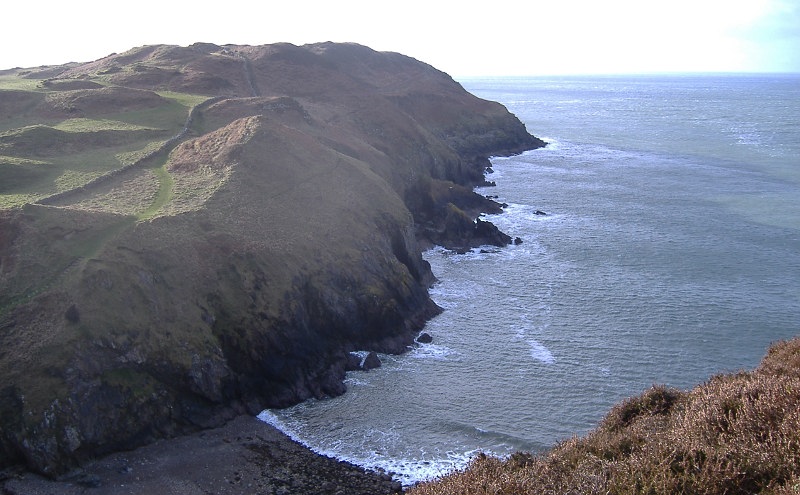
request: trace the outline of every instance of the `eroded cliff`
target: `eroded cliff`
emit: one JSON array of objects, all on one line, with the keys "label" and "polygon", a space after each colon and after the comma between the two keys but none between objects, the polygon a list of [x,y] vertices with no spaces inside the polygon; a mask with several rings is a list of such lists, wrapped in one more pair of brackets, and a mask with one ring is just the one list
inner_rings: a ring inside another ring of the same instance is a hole
[{"label": "eroded cliff", "polygon": [[[10,179],[2,192],[12,204],[0,213],[0,466],[20,461],[45,474],[58,474],[86,458],[222,422],[238,414],[341,393],[348,351],[402,352],[437,309],[426,291],[434,279],[420,249],[431,242],[455,247],[508,242],[491,226],[472,222],[480,211],[498,211],[500,206],[471,192],[483,179],[488,156],[515,153],[542,145],[503,106],[474,97],[444,73],[413,59],[356,45],[324,44],[312,45],[144,47],[89,63],[19,72],[19,80],[38,82],[35,91],[0,90],[0,115],[8,117],[0,135],[0,173]],[[99,156],[97,167],[88,173],[86,163]]]}]

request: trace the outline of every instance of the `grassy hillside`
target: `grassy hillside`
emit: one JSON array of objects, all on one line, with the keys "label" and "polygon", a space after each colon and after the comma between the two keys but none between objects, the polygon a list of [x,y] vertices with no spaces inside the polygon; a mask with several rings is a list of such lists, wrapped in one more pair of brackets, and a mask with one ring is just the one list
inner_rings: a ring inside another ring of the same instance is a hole
[{"label": "grassy hillside", "polygon": [[751,372],[717,376],[687,392],[657,386],[614,407],[597,428],[586,436],[565,441],[543,454],[518,453],[505,460],[484,456],[477,457],[467,470],[409,490],[408,495],[433,495],[620,494],[800,494],[800,338],[774,344],[758,368]]},{"label": "grassy hillside", "polygon": [[101,80],[39,79],[21,69],[16,75],[4,75],[0,80],[0,208],[13,208],[80,187],[101,176],[138,162],[182,130],[192,107],[208,97],[174,92],[157,92],[109,85]]},{"label": "grassy hillside", "polygon": [[358,46],[325,43],[316,45],[142,47],[87,63],[4,72],[0,79],[0,416],[0,468],[16,461],[52,476],[96,455],[219,424],[236,415],[344,393],[344,372],[350,351],[403,352],[428,318],[440,311],[426,292],[434,277],[421,255],[421,238],[465,246],[507,241],[495,230],[477,228],[476,213],[500,207],[470,190],[481,181],[490,156],[542,146],[503,106],[474,97],[444,73],[411,58]]}]

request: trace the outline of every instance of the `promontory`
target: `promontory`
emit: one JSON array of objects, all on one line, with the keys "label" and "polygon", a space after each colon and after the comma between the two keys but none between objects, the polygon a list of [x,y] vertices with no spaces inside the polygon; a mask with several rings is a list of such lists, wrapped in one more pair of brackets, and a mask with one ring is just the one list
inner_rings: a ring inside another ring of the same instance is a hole
[{"label": "promontory", "polygon": [[92,62],[0,71],[0,467],[21,463],[38,472],[54,477],[90,458],[221,424],[239,415],[341,393],[350,351],[403,352],[428,320],[440,310],[427,294],[434,277],[421,252],[435,243],[458,251],[483,244],[507,244],[511,238],[477,216],[482,212],[499,212],[501,206],[473,192],[483,182],[489,156],[517,153],[544,145],[501,105],[472,96],[446,74],[412,58],[352,44],[237,46],[200,43],[189,46],[144,46]]}]

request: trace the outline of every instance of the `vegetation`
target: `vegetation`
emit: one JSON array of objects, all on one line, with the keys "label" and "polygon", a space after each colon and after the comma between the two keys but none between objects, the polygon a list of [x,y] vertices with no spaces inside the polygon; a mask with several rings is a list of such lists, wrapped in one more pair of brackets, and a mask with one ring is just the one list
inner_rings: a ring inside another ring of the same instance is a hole
[{"label": "vegetation", "polygon": [[205,95],[200,95],[170,91],[159,91],[156,93],[165,98],[171,99],[189,109],[204,102],[209,97]]},{"label": "vegetation", "polygon": [[[145,47],[84,64],[4,72],[0,87],[0,377],[0,468],[19,462],[50,477],[65,473],[90,457],[194,429],[216,425],[236,414],[342,393],[346,350],[363,348],[387,353],[404,351],[425,319],[439,311],[426,292],[433,278],[420,253],[405,195],[415,178],[431,176],[444,197],[422,205],[465,204],[450,191],[458,187],[483,200],[470,190],[492,154],[520,152],[538,143],[503,107],[474,98],[443,73],[407,57],[344,45],[252,47],[225,48],[203,44],[190,47]],[[399,92],[472,111],[458,118],[478,118],[497,113],[509,138],[486,144],[480,151],[461,154],[449,148],[441,136],[450,135],[441,121],[410,113],[395,101]],[[430,231],[439,230],[441,211],[427,215]],[[409,84],[385,86],[401,77]]]},{"label": "vegetation", "polygon": [[21,77],[15,74],[7,74],[5,75],[0,75],[0,90],[14,90],[37,91],[41,91],[41,80]]},{"label": "vegetation", "polygon": [[[148,91],[115,86],[100,77],[52,80],[33,77],[24,70],[0,75],[0,209],[17,208],[57,193],[80,188],[100,176],[136,163],[162,147],[166,141],[181,132],[191,109],[209,97],[173,91]],[[160,173],[158,177],[163,184],[166,178]],[[98,202],[94,200],[92,209],[97,210]],[[119,209],[110,204],[110,213]],[[164,199],[166,192],[162,192],[159,198]]]},{"label": "vegetation", "polygon": [[124,122],[106,119],[73,118],[64,120],[53,126],[56,129],[69,132],[90,132],[105,131],[109,130],[114,131],[157,130],[152,128],[128,123]]},{"label": "vegetation", "polygon": [[466,470],[410,489],[408,495],[593,494],[743,494],[758,493],[781,494],[800,493],[800,337],[790,341],[774,344],[760,366],[752,372],[716,376],[688,392],[657,386],[614,407],[596,429],[583,438],[572,438],[541,454],[517,453],[504,460],[480,454]]}]

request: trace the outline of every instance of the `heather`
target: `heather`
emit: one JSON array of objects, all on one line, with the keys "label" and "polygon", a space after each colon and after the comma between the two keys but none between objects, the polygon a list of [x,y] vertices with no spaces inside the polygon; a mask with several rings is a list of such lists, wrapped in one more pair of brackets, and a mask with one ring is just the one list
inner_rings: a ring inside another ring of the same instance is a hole
[{"label": "heather", "polygon": [[595,429],[584,437],[568,439],[542,454],[517,453],[504,460],[480,454],[466,470],[408,490],[410,495],[557,494],[654,494],[681,493],[704,494],[739,494],[754,493],[787,494],[800,492],[800,338],[773,344],[759,366],[754,371],[717,375],[687,392],[658,385],[615,406]]}]

